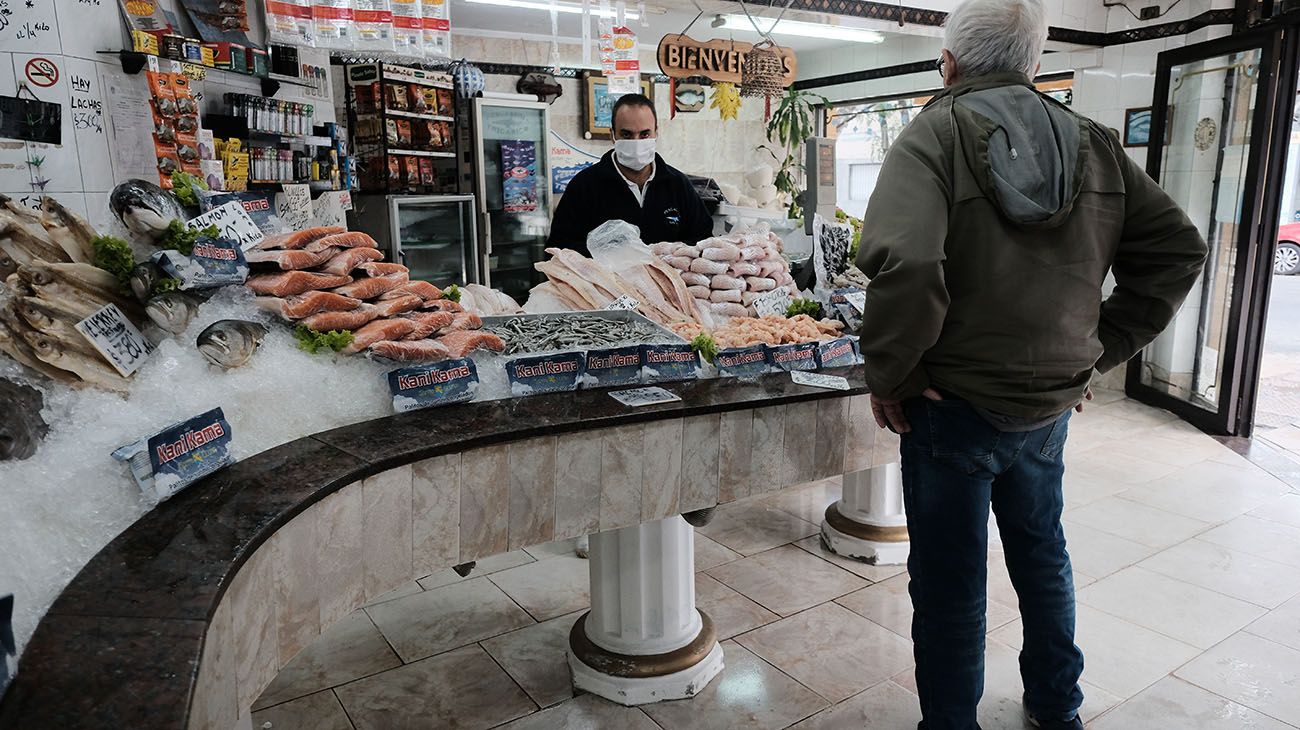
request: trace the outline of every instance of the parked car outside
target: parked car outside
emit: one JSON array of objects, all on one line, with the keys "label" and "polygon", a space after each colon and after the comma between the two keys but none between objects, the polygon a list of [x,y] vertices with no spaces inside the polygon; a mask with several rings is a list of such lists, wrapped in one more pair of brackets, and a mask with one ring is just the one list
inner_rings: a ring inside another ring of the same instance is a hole
[{"label": "parked car outside", "polygon": [[1300,222],[1283,225],[1279,229],[1277,246],[1274,258],[1274,275],[1295,275],[1300,273]]}]

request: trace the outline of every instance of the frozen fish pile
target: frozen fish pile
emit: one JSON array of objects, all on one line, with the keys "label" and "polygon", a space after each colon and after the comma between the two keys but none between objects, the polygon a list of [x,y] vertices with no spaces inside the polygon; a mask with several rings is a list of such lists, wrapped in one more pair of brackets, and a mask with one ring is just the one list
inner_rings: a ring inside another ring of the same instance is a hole
[{"label": "frozen fish pile", "polygon": [[548,248],[551,259],[535,264],[534,268],[546,275],[549,280],[533,288],[532,293],[558,302],[569,310],[578,311],[603,309],[619,297],[628,297],[636,302],[635,310],[650,320],[663,325],[678,323],[702,323],[694,300],[681,276],[670,267],[649,256],[647,261],[632,263],[618,272],[573,250]]},{"label": "frozen fish pile", "polygon": [[[839,337],[844,326],[841,322],[830,320],[817,320],[807,315],[801,314],[794,317],[770,316],[759,318],[735,318],[709,332],[719,348],[733,348],[764,344],[774,346],[786,344],[797,344],[829,340]],[[689,325],[673,325],[671,329],[688,341],[707,331],[702,327]]]},{"label": "frozen fish pile", "polygon": [[[384,255],[368,234],[330,227],[317,227],[266,238],[245,256],[259,270],[246,281],[246,286],[258,295],[257,305],[315,332],[351,332],[351,341],[341,351],[348,354],[365,351],[397,362],[429,362],[462,357],[479,348],[501,352],[505,345],[493,334],[477,331],[483,325],[480,316],[447,297],[444,291],[429,282],[410,280],[407,266],[382,262]],[[499,298],[478,295],[495,310],[505,308]]]},{"label": "frozen fish pile", "polygon": [[722,317],[756,317],[755,299],[776,290],[785,289],[793,298],[795,288],[788,264],[781,254],[782,242],[771,230],[756,230],[707,239],[693,245],[681,243],[657,243],[650,247],[653,252],[677,271],[688,287],[689,294],[714,315]]},{"label": "frozen fish pile", "polygon": [[[500,336],[506,346],[504,355],[573,350],[631,344],[654,344],[672,341],[671,335],[642,321],[625,322],[601,317],[594,314],[573,314],[534,318],[522,317],[507,320],[489,327],[489,331]],[[682,323],[678,326],[690,326],[690,323]]]}]

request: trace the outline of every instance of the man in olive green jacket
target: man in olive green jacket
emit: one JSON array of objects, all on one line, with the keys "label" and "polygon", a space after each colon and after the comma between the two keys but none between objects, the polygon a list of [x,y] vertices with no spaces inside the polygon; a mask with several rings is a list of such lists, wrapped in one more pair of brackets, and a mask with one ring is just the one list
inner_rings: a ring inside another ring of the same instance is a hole
[{"label": "man in olive green jacket", "polygon": [[[1122,365],[1166,327],[1201,273],[1207,245],[1184,213],[1125,153],[1112,132],[1036,91],[1030,82],[1047,36],[1042,0],[967,0],[949,16],[941,69],[946,87],[901,134],[887,155],[864,220],[859,267],[870,277],[860,341],[877,422],[902,434],[903,485],[911,545],[909,566],[917,681],[925,730],[973,730],[982,681],[988,512],[995,512],[1010,574],[1019,595],[1025,634],[1021,662],[1026,714],[1037,727],[1079,728],[1081,652],[1074,644],[1074,599],[1070,565],[1060,521],[1064,445],[1071,408],[1081,409],[1093,374]],[[1103,285],[1109,271],[1115,276],[1115,290],[1103,300]]]}]

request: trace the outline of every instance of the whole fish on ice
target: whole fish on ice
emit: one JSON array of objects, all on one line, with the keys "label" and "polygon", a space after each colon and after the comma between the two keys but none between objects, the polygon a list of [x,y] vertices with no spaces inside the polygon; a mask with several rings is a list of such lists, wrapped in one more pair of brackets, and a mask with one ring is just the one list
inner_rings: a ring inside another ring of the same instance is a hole
[{"label": "whole fish on ice", "polygon": [[268,332],[267,328],[259,323],[242,320],[227,319],[217,321],[203,330],[197,337],[196,344],[200,352],[212,363],[226,369],[237,368],[248,362]]},{"label": "whole fish on ice", "polygon": [[34,454],[40,442],[48,431],[48,426],[41,417],[40,412],[43,406],[43,397],[39,391],[29,386],[5,379],[0,379],[0,461],[26,459]]},{"label": "whole fish on ice", "polygon": [[110,207],[119,220],[132,232],[157,240],[173,220],[186,220],[185,212],[175,197],[154,183],[138,179],[131,179],[116,186],[110,194]]},{"label": "whole fish on ice", "polygon": [[173,334],[182,334],[198,312],[200,302],[198,298],[184,292],[174,291],[161,294],[150,298],[145,307],[146,313],[150,319],[165,330]]}]

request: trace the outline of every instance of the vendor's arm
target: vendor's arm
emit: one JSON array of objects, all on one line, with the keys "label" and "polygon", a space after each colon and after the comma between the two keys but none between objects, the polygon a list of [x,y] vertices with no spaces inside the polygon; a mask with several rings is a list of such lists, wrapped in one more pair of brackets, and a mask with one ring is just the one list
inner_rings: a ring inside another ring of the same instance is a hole
[{"label": "vendor's arm", "polygon": [[587,254],[587,236],[595,226],[592,216],[594,206],[587,186],[583,180],[583,175],[579,174],[572,179],[563,194],[552,218],[547,246],[571,249]]},{"label": "vendor's arm", "polygon": [[937,342],[950,302],[944,276],[945,246],[950,205],[949,176],[940,160],[951,158],[938,152],[944,148],[934,128],[918,119],[902,133],[887,155],[864,219],[857,265],[872,280],[867,289],[860,345],[866,364],[866,380],[874,396],[892,400],[918,396],[930,384],[920,364],[923,354]]},{"label": "vendor's arm", "polygon": [[683,224],[682,228],[683,242],[693,244],[713,236],[714,221],[703,201],[688,178],[683,175],[686,186],[686,196],[687,201],[683,213]]}]

